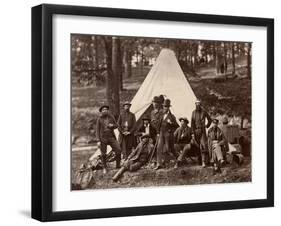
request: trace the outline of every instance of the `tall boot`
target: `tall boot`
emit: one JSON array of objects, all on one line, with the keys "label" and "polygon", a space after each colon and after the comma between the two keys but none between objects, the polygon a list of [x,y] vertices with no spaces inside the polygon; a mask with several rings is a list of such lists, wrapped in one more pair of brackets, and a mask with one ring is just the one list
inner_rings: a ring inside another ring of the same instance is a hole
[{"label": "tall boot", "polygon": [[116,169],[119,169],[120,167],[121,158],[121,154],[116,154]]},{"label": "tall boot", "polygon": [[202,155],[202,167],[205,168],[206,166],[206,153],[204,152],[203,151],[201,157]]},{"label": "tall boot", "polygon": [[124,166],[120,168],[117,172],[112,178],[113,181],[116,182],[119,180],[119,179],[123,174],[126,170],[126,169]]},{"label": "tall boot", "polygon": [[103,173],[106,174],[107,172],[107,168],[106,159],[106,155],[102,155],[101,158],[103,169]]}]

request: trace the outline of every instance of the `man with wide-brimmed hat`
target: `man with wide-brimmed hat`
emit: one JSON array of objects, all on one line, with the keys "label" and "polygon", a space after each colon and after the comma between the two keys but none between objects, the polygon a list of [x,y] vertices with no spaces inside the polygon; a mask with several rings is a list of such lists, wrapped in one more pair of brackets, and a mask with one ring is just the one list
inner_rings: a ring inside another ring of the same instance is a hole
[{"label": "man with wide-brimmed hat", "polygon": [[222,147],[225,143],[225,138],[221,130],[218,126],[219,120],[215,118],[214,120],[213,118],[213,125],[208,131],[208,143],[210,159],[210,163],[213,164],[214,170],[214,172],[220,172],[220,168],[224,161],[222,150]]},{"label": "man with wide-brimmed hat", "polygon": [[[195,104],[196,108],[192,113],[191,124],[192,133],[194,134],[196,142],[199,144],[200,148],[199,162],[202,164],[202,167],[205,167],[208,162],[208,149],[206,132],[206,128],[209,128],[212,122],[211,118],[207,112],[202,108],[200,100],[196,100]],[[206,121],[207,119],[207,123],[206,125]]]},{"label": "man with wide-brimmed hat", "polygon": [[147,163],[148,159],[150,154],[153,149],[153,145],[149,142],[150,136],[147,134],[145,134],[141,136],[141,141],[138,145],[131,153],[128,157],[128,158],[123,164],[119,171],[112,177],[113,181],[118,181],[119,179],[125,171],[136,171],[138,170]]},{"label": "man with wide-brimmed hat", "polygon": [[107,170],[106,157],[107,145],[110,145],[112,149],[115,153],[116,159],[116,168],[120,168],[121,154],[121,149],[117,141],[114,133],[114,129],[118,127],[116,122],[113,116],[109,112],[109,106],[107,105],[102,105],[99,109],[100,115],[97,120],[96,127],[96,134],[97,144],[101,151],[101,159],[103,166],[103,171],[105,174]]},{"label": "man with wide-brimmed hat", "polygon": [[163,94],[162,94],[158,96],[161,109],[163,108],[163,104],[165,99]]},{"label": "man with wide-brimmed hat", "polygon": [[191,150],[192,144],[192,133],[191,129],[188,125],[189,121],[186,117],[183,117],[179,118],[180,123],[180,127],[177,128],[174,133],[174,139],[175,145],[174,143],[174,148],[177,153],[180,153],[176,163],[175,168],[176,168],[183,162],[185,158]]},{"label": "man with wide-brimmed hat", "polygon": [[173,134],[176,129],[178,126],[175,116],[170,112],[171,103],[170,99],[165,99],[163,104],[163,108],[160,120],[158,132],[159,130],[159,140],[157,146],[157,164],[155,168],[155,170],[162,168],[165,160],[165,154],[169,154],[169,153],[173,154],[175,158],[177,158],[177,154],[175,153],[174,146],[174,136]]},{"label": "man with wide-brimmed hat", "polygon": [[150,122],[150,118],[146,115],[145,114],[142,118],[142,124],[140,128],[138,129],[137,134],[139,136],[141,136],[147,134],[151,137],[149,138],[152,139],[154,145],[155,143],[157,134],[156,129],[152,126]]},{"label": "man with wide-brimmed hat", "polygon": [[152,109],[150,118],[151,120],[151,124],[156,130],[159,135],[160,122],[163,114],[163,112],[160,106],[161,102],[158,96],[154,96],[152,101],[153,109]]},{"label": "man with wide-brimmed hat", "polygon": [[117,122],[118,126],[119,134],[118,140],[121,147],[122,153],[124,159],[128,159],[127,158],[131,152],[133,147],[135,147],[135,137],[134,135],[136,123],[136,118],[134,114],[130,111],[131,103],[127,101],[122,105],[124,109],[121,113],[119,117]]}]

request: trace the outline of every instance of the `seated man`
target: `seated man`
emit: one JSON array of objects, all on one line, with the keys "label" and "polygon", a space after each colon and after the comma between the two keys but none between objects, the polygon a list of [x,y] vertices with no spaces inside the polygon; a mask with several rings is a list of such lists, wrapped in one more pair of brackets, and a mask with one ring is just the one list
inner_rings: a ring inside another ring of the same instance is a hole
[{"label": "seated man", "polygon": [[214,172],[221,172],[220,168],[221,166],[224,162],[224,160],[222,152],[222,147],[225,143],[225,139],[223,134],[221,130],[218,126],[218,122],[220,122],[216,119],[213,119],[213,125],[208,131],[208,144],[210,159],[210,163],[214,165],[213,166]]},{"label": "seated man", "polygon": [[119,179],[125,171],[136,171],[146,164],[148,160],[150,154],[153,149],[153,145],[149,143],[149,135],[146,134],[141,137],[141,141],[136,148],[136,149],[133,150],[129,156],[127,161],[124,162],[123,165],[117,173],[112,178],[115,182],[119,180]]},{"label": "seated man", "polygon": [[187,154],[191,149],[192,132],[190,127],[188,125],[189,122],[187,118],[179,118],[180,123],[180,127],[177,128],[174,133],[174,143],[175,141],[174,147],[175,151],[180,154],[177,160],[175,167],[176,169],[182,163],[185,158]]},{"label": "seated man", "polygon": [[156,141],[156,136],[157,134],[156,129],[152,126],[150,122],[150,118],[146,116],[145,116],[142,118],[143,124],[138,130],[136,134],[139,136],[143,136],[143,135],[147,134],[151,137],[150,138],[153,142],[154,145]]}]

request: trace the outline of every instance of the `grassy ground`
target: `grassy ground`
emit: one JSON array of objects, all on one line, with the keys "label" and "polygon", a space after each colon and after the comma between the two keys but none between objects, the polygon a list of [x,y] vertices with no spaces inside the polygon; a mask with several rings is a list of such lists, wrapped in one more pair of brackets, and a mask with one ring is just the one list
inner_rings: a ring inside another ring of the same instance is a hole
[{"label": "grassy ground", "polygon": [[[222,173],[214,175],[211,166],[203,169],[195,163],[190,162],[186,165],[175,169],[173,168],[174,162],[170,161],[170,166],[165,169],[155,171],[148,167],[143,168],[136,172],[125,172],[118,183],[112,182],[112,177],[117,171],[114,167],[114,163],[109,164],[109,169],[108,173],[104,175],[101,170],[96,170],[94,173],[94,179],[88,189],[101,189],[114,188],[137,187],[162,186],[177,185],[211,184],[216,183],[226,183],[249,182],[251,181],[251,162],[249,158],[245,158],[243,165],[239,166],[234,163],[222,168]],[[87,150],[89,151],[77,152],[72,152],[72,175],[74,175],[76,169],[89,158],[90,155],[94,153],[94,150]]]}]

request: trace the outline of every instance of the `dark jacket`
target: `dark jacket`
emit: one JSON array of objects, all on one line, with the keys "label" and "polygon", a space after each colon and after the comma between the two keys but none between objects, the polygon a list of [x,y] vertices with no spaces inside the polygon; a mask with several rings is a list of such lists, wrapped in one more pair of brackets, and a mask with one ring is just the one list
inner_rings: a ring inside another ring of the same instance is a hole
[{"label": "dark jacket", "polygon": [[[132,134],[133,134],[135,129],[136,123],[136,119],[135,115],[131,112],[127,112],[123,111],[120,115],[117,122],[118,125],[118,129],[120,132],[121,133],[127,130],[129,132]],[[125,122],[127,122],[127,129],[125,126]]]},{"label": "dark jacket", "polygon": [[148,161],[149,154],[150,154],[153,148],[153,144],[152,146],[149,142],[146,143],[140,142],[136,148],[132,151],[128,158],[128,159],[132,161],[136,161],[140,162],[144,164]]},{"label": "dark jacket", "polygon": [[[149,129],[149,135],[152,139],[155,144],[155,141],[157,133],[156,129],[150,124]],[[137,135],[142,135],[142,133],[145,133],[145,128],[143,124],[138,130],[137,133]]]},{"label": "dark jacket", "polygon": [[[174,133],[174,131],[178,128],[178,124],[176,120],[176,118],[169,110],[167,117],[164,119],[165,114],[163,112],[162,114],[162,118],[160,122],[160,132],[164,132],[165,134],[165,132]],[[170,119],[171,123],[168,122]]]},{"label": "dark jacket", "polygon": [[192,136],[192,132],[190,127],[188,126],[184,127],[186,128],[181,127],[177,128],[175,132],[174,133],[174,139],[175,143],[181,143],[186,144],[190,143]]},{"label": "dark jacket", "polygon": [[[198,129],[202,129],[209,128],[212,122],[211,118],[207,112],[205,110],[201,109],[200,111],[196,110],[195,110],[192,112],[191,125],[192,132],[195,133],[195,130]],[[205,121],[207,118],[207,124],[206,126]]]},{"label": "dark jacket", "polygon": [[217,140],[219,145],[223,145],[226,141],[226,140],[222,131],[218,126],[216,130],[214,127],[211,127],[208,131],[208,140],[210,145],[212,141]]},{"label": "dark jacket", "polygon": [[155,128],[157,133],[161,132],[160,131],[160,124],[163,117],[163,110],[161,109],[153,109],[151,112],[151,125]]},{"label": "dark jacket", "polygon": [[[116,122],[113,116],[114,115],[109,114],[105,116],[101,116],[97,119],[96,128],[96,135],[97,141],[101,141],[102,142],[106,141],[107,138],[115,138],[114,129],[116,129],[118,127]],[[110,122],[112,124],[114,125],[111,127],[109,127]]]}]

